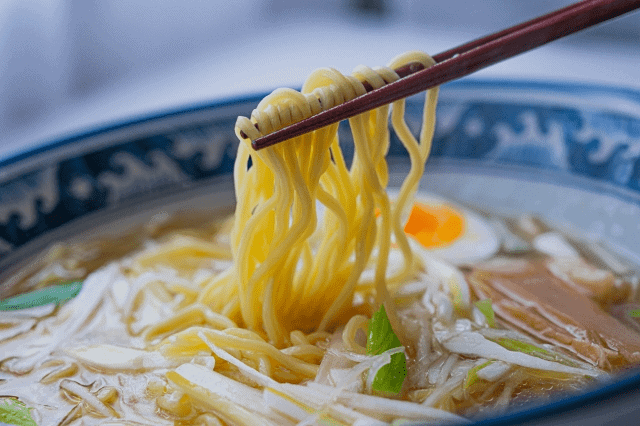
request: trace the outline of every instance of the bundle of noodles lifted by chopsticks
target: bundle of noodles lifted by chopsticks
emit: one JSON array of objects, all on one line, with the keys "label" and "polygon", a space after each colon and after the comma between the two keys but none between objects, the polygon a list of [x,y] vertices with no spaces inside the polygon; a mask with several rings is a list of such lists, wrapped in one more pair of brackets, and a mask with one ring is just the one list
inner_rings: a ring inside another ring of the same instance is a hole
[{"label": "bundle of noodles lifted by chopsticks", "polygon": [[[235,269],[228,279],[238,291],[237,298],[243,322],[252,330],[264,330],[269,340],[278,346],[288,343],[288,335],[292,330],[323,331],[332,329],[358,311],[352,305],[355,291],[376,295],[377,303],[390,302],[387,286],[394,287],[415,274],[417,265],[404,232],[402,221],[417,189],[430,149],[434,129],[437,88],[426,95],[423,129],[419,141],[412,135],[404,121],[404,100],[393,104],[391,119],[393,127],[410,154],[412,168],[395,203],[391,204],[387,191],[388,173],[386,159],[390,138],[388,125],[389,105],[350,119],[355,151],[352,165],[347,168],[339,143],[336,124],[293,139],[265,151],[252,151],[249,141],[261,132],[266,133],[365,93],[363,81],[376,88],[399,78],[392,69],[411,62],[421,62],[427,67],[434,63],[426,54],[410,53],[397,58],[388,67],[373,69],[362,66],[356,69],[353,76],[345,76],[333,69],[319,69],[306,80],[301,93],[290,89],[277,90],[262,101],[249,119],[240,116],[236,125],[236,134],[245,133],[250,138],[242,138],[234,170],[237,206],[231,242]],[[401,249],[404,265],[391,275],[387,274],[392,238]],[[370,266],[375,272],[371,280],[361,281],[362,272]],[[319,219],[316,207],[319,203],[325,208],[323,217]]]}]

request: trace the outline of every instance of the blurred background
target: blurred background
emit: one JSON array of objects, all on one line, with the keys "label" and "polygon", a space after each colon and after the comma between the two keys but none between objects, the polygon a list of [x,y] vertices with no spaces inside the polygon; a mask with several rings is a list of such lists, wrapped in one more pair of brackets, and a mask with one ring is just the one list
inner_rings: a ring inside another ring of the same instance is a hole
[{"label": "blurred background", "polygon": [[[414,0],[249,0],[222,1],[177,0],[1,0],[0,5],[0,159],[50,140],[136,117],[224,98],[266,92],[280,86],[298,87],[313,69],[328,65],[347,73],[359,64],[382,65],[401,52],[418,48],[432,54],[572,3],[566,0],[450,0],[434,2]],[[640,13],[635,13],[546,46],[477,73],[472,78],[536,79],[602,83],[640,89]]]}]

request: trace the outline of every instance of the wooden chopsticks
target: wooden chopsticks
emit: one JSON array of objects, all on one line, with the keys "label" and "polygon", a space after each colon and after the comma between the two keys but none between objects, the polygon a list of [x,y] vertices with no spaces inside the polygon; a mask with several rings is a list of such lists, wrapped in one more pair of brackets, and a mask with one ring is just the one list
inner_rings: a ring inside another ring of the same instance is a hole
[{"label": "wooden chopsticks", "polygon": [[433,57],[436,62],[434,66],[423,70],[421,66],[408,66],[396,71],[403,78],[301,121],[288,126],[252,141],[253,148],[258,150],[314,130],[423,91],[441,84],[467,75],[486,67],[581,30],[640,8],[640,0],[585,0],[490,35],[481,38],[438,54]]}]

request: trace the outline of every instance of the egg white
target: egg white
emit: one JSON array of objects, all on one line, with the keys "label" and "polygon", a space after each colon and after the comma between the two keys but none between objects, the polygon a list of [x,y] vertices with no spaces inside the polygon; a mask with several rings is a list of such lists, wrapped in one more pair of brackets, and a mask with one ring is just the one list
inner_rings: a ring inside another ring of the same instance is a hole
[{"label": "egg white", "polygon": [[492,257],[499,249],[500,243],[498,236],[492,227],[479,215],[467,209],[433,194],[419,192],[416,196],[415,202],[435,207],[445,205],[453,209],[464,218],[463,233],[449,244],[434,248],[427,248],[422,245],[410,235],[408,236],[412,246],[417,253],[427,252],[455,265],[469,264]]}]

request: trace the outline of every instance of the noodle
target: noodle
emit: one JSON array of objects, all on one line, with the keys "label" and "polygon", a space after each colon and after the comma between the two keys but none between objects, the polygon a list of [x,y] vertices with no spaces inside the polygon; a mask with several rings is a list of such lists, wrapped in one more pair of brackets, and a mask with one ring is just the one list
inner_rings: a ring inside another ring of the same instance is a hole
[{"label": "noodle", "polygon": [[[388,175],[385,157],[389,146],[389,133],[387,122],[389,107],[385,106],[350,119],[355,151],[352,167],[347,169],[337,138],[337,123],[258,152],[251,150],[250,139],[316,113],[319,105],[325,109],[364,93],[363,80],[375,88],[399,78],[391,68],[372,69],[360,66],[352,76],[345,76],[332,69],[322,69],[312,74],[303,87],[303,94],[290,90],[278,90],[263,100],[250,119],[239,117],[236,130],[241,140],[235,169],[237,208],[232,238],[232,249],[236,271],[233,282],[238,291],[243,322],[251,329],[265,331],[270,341],[279,346],[287,344],[288,331],[296,330],[327,330],[349,311],[360,275],[370,263],[375,265],[374,287],[379,301],[388,304],[387,280],[400,283],[415,270],[415,263],[402,227],[401,218],[415,192],[427,158],[433,133],[437,88],[429,92],[425,107],[424,126],[418,143],[404,121],[404,100],[393,104],[392,125],[411,155],[412,168],[393,209],[386,191]],[[404,256],[404,266],[395,277],[386,277],[392,233]],[[396,68],[413,61],[419,61],[427,67],[435,63],[425,54],[411,53],[394,60],[390,66]],[[319,229],[315,202],[325,205],[326,211]],[[346,251],[334,250],[346,246]]]}]

